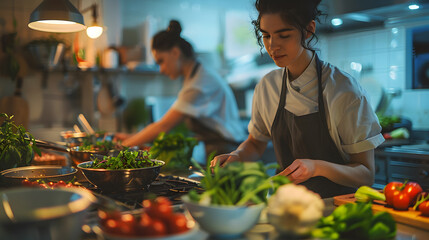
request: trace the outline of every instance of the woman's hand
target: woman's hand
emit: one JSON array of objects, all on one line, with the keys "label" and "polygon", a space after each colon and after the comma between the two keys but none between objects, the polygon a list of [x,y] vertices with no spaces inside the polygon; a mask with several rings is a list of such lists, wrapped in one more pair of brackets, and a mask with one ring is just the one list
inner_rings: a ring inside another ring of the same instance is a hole
[{"label": "woman's hand", "polygon": [[210,167],[215,167],[217,163],[220,167],[222,167],[227,164],[231,162],[238,161],[240,161],[240,158],[238,154],[234,152],[231,152],[233,153],[219,155],[213,158],[213,159],[210,164]]},{"label": "woman's hand", "polygon": [[314,177],[315,169],[315,164],[317,160],[307,159],[296,159],[293,163],[284,170],[278,174],[281,175],[286,176],[290,179],[289,180],[296,184],[301,183],[307,180],[312,177]]},{"label": "woman's hand", "polygon": [[130,137],[131,135],[132,134],[124,133],[115,133],[113,140],[115,142],[123,141],[124,140]]}]

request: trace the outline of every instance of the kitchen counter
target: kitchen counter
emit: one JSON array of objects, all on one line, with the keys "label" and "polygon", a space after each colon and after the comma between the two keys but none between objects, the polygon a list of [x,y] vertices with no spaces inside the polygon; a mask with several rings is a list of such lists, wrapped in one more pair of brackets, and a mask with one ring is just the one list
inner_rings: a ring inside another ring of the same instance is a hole
[{"label": "kitchen counter", "polygon": [[[259,223],[250,230],[240,237],[234,238],[228,238],[228,240],[282,240],[286,238],[278,234],[272,225],[267,222],[266,218],[263,214]],[[409,225],[397,223],[397,233],[396,240],[420,240],[429,239],[429,231],[418,228],[413,227]],[[210,237],[207,233],[200,229],[188,240],[214,240],[215,238]],[[330,215],[335,208],[333,197],[332,198],[324,199],[325,207],[324,216]],[[101,236],[97,238],[82,238],[85,240],[96,240],[103,239]]]}]

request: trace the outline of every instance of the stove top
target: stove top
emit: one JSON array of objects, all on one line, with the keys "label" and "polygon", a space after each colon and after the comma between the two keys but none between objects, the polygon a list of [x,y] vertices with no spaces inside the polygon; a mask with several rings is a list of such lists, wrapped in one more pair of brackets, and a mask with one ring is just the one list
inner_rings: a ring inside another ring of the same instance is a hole
[{"label": "stove top", "polygon": [[142,208],[142,201],[153,196],[162,196],[166,197],[175,205],[182,204],[181,197],[186,194],[192,189],[202,192],[203,190],[199,185],[199,181],[188,178],[176,176],[160,174],[158,177],[148,188],[136,191],[122,192],[104,192],[93,185],[86,181],[80,182],[83,186],[92,191],[99,200],[106,201],[114,201],[116,205],[122,206],[124,209],[128,209],[130,210]]}]

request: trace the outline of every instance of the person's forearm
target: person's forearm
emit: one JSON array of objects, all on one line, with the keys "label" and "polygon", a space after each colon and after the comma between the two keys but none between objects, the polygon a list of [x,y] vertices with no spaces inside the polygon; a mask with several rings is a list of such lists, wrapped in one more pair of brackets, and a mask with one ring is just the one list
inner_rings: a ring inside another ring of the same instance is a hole
[{"label": "person's forearm", "polygon": [[159,123],[155,122],[150,124],[146,127],[131,137],[127,139],[125,139],[122,143],[123,146],[129,146],[129,147],[141,145],[152,142],[158,136],[160,132],[166,132],[170,129],[163,129],[160,125]]},{"label": "person's forearm", "polygon": [[371,157],[372,150],[367,152],[361,153],[355,155],[354,158],[368,158],[368,160],[363,163],[353,163],[345,165],[336,164],[321,160],[317,160],[315,170],[315,176],[322,176],[326,177],[332,181],[337,183],[343,185],[351,187],[359,187],[363,185],[371,186],[374,182],[374,177],[373,154]]},{"label": "person's forearm", "polygon": [[231,153],[234,154],[234,153],[238,155],[240,159],[240,161],[247,161],[245,162],[255,161],[259,159],[265,150],[266,146],[266,143],[264,142],[259,141],[255,139],[250,135],[249,134],[249,138],[239,145],[239,146],[236,150]]}]

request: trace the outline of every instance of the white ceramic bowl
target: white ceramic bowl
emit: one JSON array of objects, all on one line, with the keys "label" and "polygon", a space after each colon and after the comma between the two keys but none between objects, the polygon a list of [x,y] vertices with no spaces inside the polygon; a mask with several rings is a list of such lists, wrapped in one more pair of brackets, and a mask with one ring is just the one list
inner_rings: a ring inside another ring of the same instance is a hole
[{"label": "white ceramic bowl", "polygon": [[87,211],[91,204],[95,202],[95,198],[89,191],[77,188],[58,188],[54,189],[34,188],[13,188],[0,192],[0,239],[12,239],[16,240],[27,239],[33,239],[72,240],[80,238],[81,230]]},{"label": "white ceramic bowl", "polygon": [[266,205],[264,204],[260,204],[247,207],[225,206],[204,206],[189,200],[188,196],[184,196],[182,199],[185,207],[190,213],[192,217],[196,220],[202,229],[211,235],[217,238],[228,238],[237,237],[249,230],[258,222],[262,211]]}]

